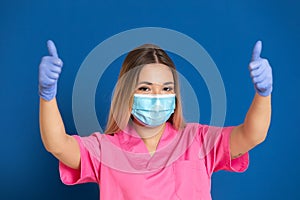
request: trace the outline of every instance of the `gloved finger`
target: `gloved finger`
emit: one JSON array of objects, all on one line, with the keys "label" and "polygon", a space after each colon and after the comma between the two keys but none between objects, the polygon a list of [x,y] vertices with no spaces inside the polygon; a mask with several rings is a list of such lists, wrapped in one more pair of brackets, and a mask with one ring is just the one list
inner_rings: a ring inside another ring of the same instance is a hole
[{"label": "gloved finger", "polygon": [[63,63],[61,59],[57,58],[53,58],[52,63],[57,66],[60,67],[64,66],[63,65]]},{"label": "gloved finger", "polygon": [[265,80],[261,82],[256,84],[257,89],[261,91],[265,91],[270,88],[271,88],[272,84],[272,82],[266,79]]},{"label": "gloved finger", "polygon": [[55,80],[57,80],[59,76],[59,73],[57,73],[49,71],[47,74],[47,78]]},{"label": "gloved finger", "polygon": [[255,61],[259,59],[260,59],[260,55],[262,50],[262,43],[261,41],[257,41],[253,49],[252,53],[252,57],[251,61]]},{"label": "gloved finger", "polygon": [[253,70],[250,70],[250,74],[252,78],[260,75],[266,70],[266,67],[265,67],[261,65],[258,66],[258,67]]},{"label": "gloved finger", "polygon": [[50,70],[51,72],[60,74],[62,69],[60,66],[54,66],[50,68]]},{"label": "gloved finger", "polygon": [[60,67],[64,66],[63,65],[63,64],[62,60],[56,57],[48,56],[44,56],[41,61],[41,64],[52,65],[56,65]]},{"label": "gloved finger", "polygon": [[266,78],[266,74],[264,73],[260,74],[260,75],[255,77],[251,80],[253,80],[253,84],[254,82],[255,84],[263,82]]},{"label": "gloved finger", "polygon": [[62,67],[63,65],[63,64],[62,60],[56,57],[48,57],[47,60],[48,62],[59,67]]},{"label": "gloved finger", "polygon": [[57,81],[57,79],[54,79],[47,76],[48,77],[44,77],[39,80],[41,86],[46,87],[53,86]]},{"label": "gloved finger", "polygon": [[262,64],[261,60],[256,60],[258,61],[254,61],[250,62],[249,67],[248,67],[250,71],[258,69]]},{"label": "gloved finger", "polygon": [[57,50],[53,41],[52,40],[48,40],[47,43],[47,44],[49,55],[54,57],[58,58]]}]

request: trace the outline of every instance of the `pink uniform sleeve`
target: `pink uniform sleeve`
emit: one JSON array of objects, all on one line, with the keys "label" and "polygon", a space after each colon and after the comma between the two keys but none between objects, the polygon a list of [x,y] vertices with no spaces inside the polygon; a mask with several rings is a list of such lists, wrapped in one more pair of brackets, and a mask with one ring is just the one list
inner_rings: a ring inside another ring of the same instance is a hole
[{"label": "pink uniform sleeve", "polygon": [[210,175],[214,172],[221,170],[224,170],[234,172],[244,172],[248,168],[249,162],[249,153],[247,152],[241,156],[235,159],[231,159],[230,150],[230,135],[232,131],[233,127],[220,127],[202,126],[202,141],[204,141],[206,149],[205,150],[206,154],[205,159],[208,172]]},{"label": "pink uniform sleeve", "polygon": [[71,185],[90,182],[94,182],[99,183],[100,179],[100,169],[101,165],[100,160],[100,133],[94,133],[93,135],[86,137],[81,137],[77,135],[72,135],[77,141],[79,145],[80,149],[80,169],[76,170],[71,168],[67,166],[61,162],[59,162],[59,169],[60,177],[62,182],[67,185]]}]

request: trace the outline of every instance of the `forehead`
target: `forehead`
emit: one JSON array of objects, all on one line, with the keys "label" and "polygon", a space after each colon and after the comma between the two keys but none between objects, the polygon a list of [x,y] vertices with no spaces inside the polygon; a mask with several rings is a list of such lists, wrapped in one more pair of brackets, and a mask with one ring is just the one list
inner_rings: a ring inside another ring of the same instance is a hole
[{"label": "forehead", "polygon": [[166,66],[167,65],[156,63],[152,63],[154,64],[148,64],[143,67],[140,73],[139,78],[139,82],[144,81],[146,81],[152,83],[161,83],[170,82],[174,82],[173,75],[170,67]]}]

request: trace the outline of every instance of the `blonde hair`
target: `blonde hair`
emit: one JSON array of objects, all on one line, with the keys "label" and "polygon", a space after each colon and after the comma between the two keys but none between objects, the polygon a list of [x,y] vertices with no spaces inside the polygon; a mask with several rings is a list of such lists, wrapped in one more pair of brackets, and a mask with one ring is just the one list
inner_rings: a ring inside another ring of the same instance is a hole
[{"label": "blonde hair", "polygon": [[133,95],[136,89],[140,72],[144,65],[149,64],[156,63],[163,64],[167,66],[171,69],[173,75],[175,87],[174,88],[176,95],[176,106],[174,112],[168,120],[173,126],[176,130],[184,128],[185,124],[182,111],[182,105],[180,93],[180,90],[177,72],[174,63],[164,50],[157,46],[152,44],[145,44],[138,47],[129,52],[124,61],[122,65],[111,104],[110,111],[108,118],[107,126],[105,132],[107,134],[112,134],[124,129],[127,125],[130,119],[131,115],[131,108],[133,101]]}]

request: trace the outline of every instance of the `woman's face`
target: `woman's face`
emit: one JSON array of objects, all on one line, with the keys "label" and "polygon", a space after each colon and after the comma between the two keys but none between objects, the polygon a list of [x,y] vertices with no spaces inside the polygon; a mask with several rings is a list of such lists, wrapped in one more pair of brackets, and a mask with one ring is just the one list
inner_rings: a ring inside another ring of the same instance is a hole
[{"label": "woman's face", "polygon": [[175,93],[174,88],[174,80],[173,75],[171,69],[167,66],[163,64],[155,63],[151,64],[148,64],[143,67],[141,71],[139,76],[138,83],[135,93],[138,94],[173,94]]}]

